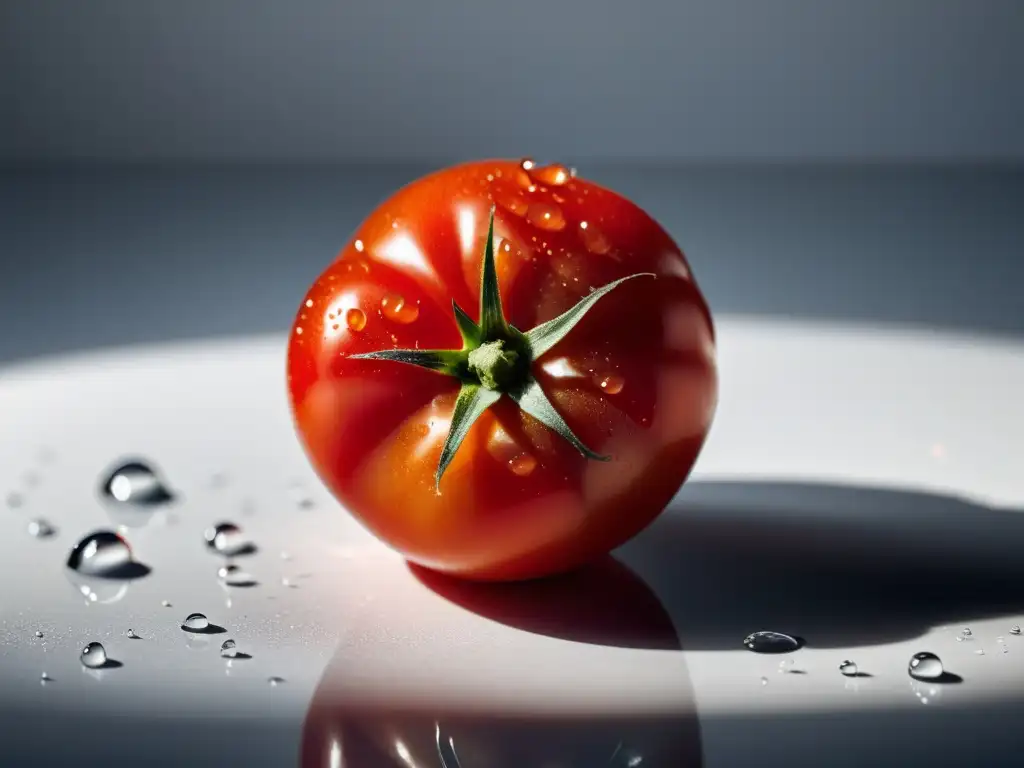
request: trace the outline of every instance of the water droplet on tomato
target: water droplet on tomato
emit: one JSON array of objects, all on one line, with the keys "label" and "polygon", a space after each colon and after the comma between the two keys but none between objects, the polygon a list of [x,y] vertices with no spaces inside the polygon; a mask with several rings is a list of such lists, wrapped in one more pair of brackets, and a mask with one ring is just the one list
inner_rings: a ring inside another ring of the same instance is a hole
[{"label": "water droplet on tomato", "polygon": [[528,172],[532,171],[535,167],[535,163],[533,159],[528,157],[523,157],[520,161],[519,165],[522,170]]},{"label": "water droplet on tomato", "polygon": [[157,505],[172,500],[172,495],[160,478],[157,472],[147,463],[135,460],[122,463],[110,472],[102,487],[103,494],[109,499],[120,503],[141,506]]},{"label": "water droplet on tomato", "polygon": [[553,204],[543,203],[537,202],[530,205],[527,211],[527,220],[534,225],[542,229],[552,231],[557,231],[563,229],[566,223],[564,216],[560,208]]},{"label": "water droplet on tomato", "polygon": [[349,329],[355,332],[361,331],[365,328],[366,322],[366,316],[363,311],[357,308],[351,308],[346,313],[345,317],[346,323]]},{"label": "water droplet on tomato", "polygon": [[99,531],[82,538],[70,552],[66,563],[69,568],[88,576],[99,576],[104,577],[113,575],[125,568],[131,563],[132,553],[128,543],[118,534],[108,531]]},{"label": "water droplet on tomato", "polygon": [[570,178],[570,172],[566,167],[560,164],[553,164],[533,169],[528,171],[532,179],[537,182],[554,186],[561,186],[568,182]]},{"label": "water droplet on tomato", "polygon": [[107,664],[108,658],[104,646],[98,642],[90,642],[82,650],[80,656],[80,660],[83,666],[90,669],[95,669],[103,667]]},{"label": "water droplet on tomato", "polygon": [[603,233],[591,223],[584,221],[579,225],[580,235],[585,247],[592,253],[599,255],[606,255],[611,249],[611,244]]},{"label": "water droplet on tomato", "polygon": [[364,245],[362,240],[356,239],[354,242],[354,247],[356,251],[360,253],[364,251]]},{"label": "water droplet on tomato", "polygon": [[606,393],[614,395],[620,393],[624,387],[624,378],[616,374],[609,375],[600,377],[598,384],[601,390]]},{"label": "water droplet on tomato", "polygon": [[494,191],[493,195],[495,203],[502,208],[518,216],[525,216],[529,206],[527,200],[516,190],[502,189]]},{"label": "water droplet on tomato", "polygon": [[381,312],[384,317],[394,322],[405,324],[413,323],[417,318],[419,313],[419,309],[415,304],[409,303],[399,294],[394,294],[388,293],[381,299],[380,306]]},{"label": "water droplet on tomato", "polygon": [[537,461],[532,455],[523,453],[513,458],[508,462],[510,470],[518,476],[523,477],[530,475],[535,469],[537,465]]}]

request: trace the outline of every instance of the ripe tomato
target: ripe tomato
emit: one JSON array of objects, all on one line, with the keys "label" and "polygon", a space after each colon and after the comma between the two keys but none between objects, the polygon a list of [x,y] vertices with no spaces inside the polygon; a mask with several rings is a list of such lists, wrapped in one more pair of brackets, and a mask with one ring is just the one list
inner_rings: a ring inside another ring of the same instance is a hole
[{"label": "ripe tomato", "polygon": [[430,569],[478,580],[520,580],[570,570],[607,552],[638,533],[660,513],[689,474],[710,428],[717,400],[714,334],[710,312],[679,248],[655,221],[629,201],[558,166],[537,167],[530,161],[483,161],[447,168],[407,185],[378,207],[304,296],[290,337],[287,375],[294,417],[309,458],[328,488],[369,530],[413,562]]}]

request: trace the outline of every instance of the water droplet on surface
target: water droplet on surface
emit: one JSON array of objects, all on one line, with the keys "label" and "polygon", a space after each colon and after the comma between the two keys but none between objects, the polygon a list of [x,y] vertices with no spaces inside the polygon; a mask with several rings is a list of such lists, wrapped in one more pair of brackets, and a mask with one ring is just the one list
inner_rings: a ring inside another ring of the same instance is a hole
[{"label": "water droplet on surface", "polygon": [[131,639],[140,639],[133,629],[129,628],[126,633],[126,636]]},{"label": "water droplet on surface", "polygon": [[292,580],[287,577],[282,577],[281,582],[282,586],[289,588],[298,588],[299,585]]},{"label": "water droplet on surface", "polygon": [[580,235],[586,249],[590,252],[597,255],[604,255],[610,252],[611,248],[611,243],[603,233],[591,223],[584,221],[579,226]]},{"label": "water droplet on surface", "polygon": [[767,686],[769,681],[767,677],[762,676],[760,679],[762,687],[763,686]]},{"label": "water droplet on surface", "polygon": [[387,319],[400,324],[408,324],[413,322],[418,318],[419,310],[416,304],[407,302],[401,295],[388,293],[382,298],[380,304],[381,314]]},{"label": "water droplet on surface", "polygon": [[164,607],[171,607],[172,605],[170,601],[166,600],[162,600],[160,604]]},{"label": "water droplet on surface", "polygon": [[530,205],[527,211],[526,217],[529,222],[538,228],[550,231],[557,231],[562,229],[566,226],[566,221],[561,209],[557,205],[545,203],[537,202]]},{"label": "water droplet on surface", "polygon": [[210,625],[206,616],[201,613],[192,613],[187,616],[181,625],[182,630],[193,632],[200,632],[208,629]]},{"label": "water droplet on surface", "polygon": [[204,538],[208,547],[219,554],[231,557],[251,552],[253,548],[251,543],[245,536],[239,526],[229,522],[221,522],[207,529],[204,533]]},{"label": "water droplet on surface", "polygon": [[922,680],[933,680],[942,677],[944,670],[942,662],[938,656],[929,652],[921,652],[913,655],[908,666],[908,672],[911,677]]},{"label": "water droplet on surface", "polygon": [[771,631],[758,631],[747,636],[743,642],[746,647],[753,652],[774,654],[779,653],[789,653],[797,650],[803,645],[798,639],[783,633]]},{"label": "water droplet on surface", "polygon": [[38,630],[34,633],[36,638],[43,638],[45,634],[41,631],[39,631]]},{"label": "water droplet on surface", "polygon": [[537,182],[554,186],[561,186],[568,182],[571,177],[570,171],[564,166],[560,164],[551,164],[538,168],[526,169],[532,179]]},{"label": "water droplet on surface", "polygon": [[525,216],[530,204],[517,190],[499,189],[493,193],[495,203],[504,209],[517,216]]},{"label": "water droplet on surface", "polygon": [[29,535],[35,538],[45,538],[53,536],[57,530],[47,521],[41,518],[37,518],[30,521],[27,527]]},{"label": "water droplet on surface", "polygon": [[523,453],[509,460],[508,465],[510,470],[518,476],[523,477],[530,475],[536,469],[537,461],[532,455]]},{"label": "water droplet on surface", "polygon": [[520,161],[519,165],[522,170],[528,173],[534,169],[536,164],[532,158],[528,157],[523,157]]},{"label": "water droplet on surface", "polygon": [[103,484],[103,494],[109,499],[117,502],[141,506],[147,506],[169,502],[173,497],[155,470],[149,465],[141,461],[129,461],[123,463],[110,472]]},{"label": "water droplet on surface", "polygon": [[839,670],[842,675],[848,677],[852,677],[857,676],[859,671],[856,663],[850,660],[844,660],[839,666]]},{"label": "water droplet on surface", "polygon": [[961,632],[961,635],[965,638],[972,637],[973,633],[969,627],[964,627]]},{"label": "water droplet on surface", "polygon": [[91,669],[97,669],[102,667],[106,664],[108,659],[104,646],[98,642],[89,642],[83,649],[80,655],[81,664],[85,667]]},{"label": "water droplet on surface", "polygon": [[53,681],[53,678],[49,676],[47,672],[41,672],[40,680],[41,684],[45,684]]},{"label": "water droplet on surface", "polygon": [[285,682],[284,678],[274,676],[268,678],[268,684],[273,687],[275,687]]},{"label": "water droplet on surface", "polygon": [[68,567],[82,574],[94,576],[113,576],[128,567],[132,562],[132,552],[127,542],[118,534],[108,531],[97,531],[83,538],[72,548],[66,563]]},{"label": "water droplet on surface", "polygon": [[976,656],[977,655],[985,655],[985,653],[984,649],[979,649],[975,651]]},{"label": "water droplet on surface", "polygon": [[346,324],[351,331],[358,332],[363,330],[366,325],[366,316],[364,312],[357,308],[351,308],[346,312],[345,319]]},{"label": "water droplet on surface", "polygon": [[240,567],[234,564],[228,564],[218,569],[218,576],[227,586],[236,587],[249,587],[256,586],[257,580],[249,573]]},{"label": "water droplet on surface", "polygon": [[625,382],[623,378],[615,373],[609,375],[600,377],[597,381],[598,385],[603,392],[613,395],[618,394],[623,390]]},{"label": "water droplet on surface", "polygon": [[1021,627],[1018,625],[1013,625],[1010,629],[1010,634],[1017,636],[1021,635]]},{"label": "water droplet on surface", "polygon": [[228,639],[223,642],[221,646],[220,653],[221,657],[226,658],[234,658],[237,654],[237,643],[232,639]]},{"label": "water droplet on surface", "polygon": [[781,673],[785,673],[791,670],[795,664],[795,660],[791,658],[787,658],[779,662],[778,671]]}]

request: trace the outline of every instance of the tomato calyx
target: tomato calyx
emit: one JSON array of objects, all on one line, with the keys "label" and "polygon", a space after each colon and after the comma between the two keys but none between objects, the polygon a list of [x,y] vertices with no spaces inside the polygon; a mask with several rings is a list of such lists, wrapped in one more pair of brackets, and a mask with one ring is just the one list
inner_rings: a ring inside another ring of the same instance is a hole
[{"label": "tomato calyx", "polygon": [[493,248],[494,210],[492,206],[483,257],[480,297],[480,321],[478,325],[453,299],[453,312],[463,343],[462,350],[393,349],[353,355],[354,359],[386,360],[418,366],[459,379],[462,383],[453,411],[450,425],[435,475],[435,486],[439,493],[441,478],[476,419],[506,394],[524,411],[560,435],[588,459],[606,461],[611,458],[590,450],[571,430],[531,373],[532,363],[563,339],[599,299],[626,281],[639,277],[657,277],[652,273],[638,273],[621,278],[593,291],[564,313],[524,333],[507,322],[502,307]]}]

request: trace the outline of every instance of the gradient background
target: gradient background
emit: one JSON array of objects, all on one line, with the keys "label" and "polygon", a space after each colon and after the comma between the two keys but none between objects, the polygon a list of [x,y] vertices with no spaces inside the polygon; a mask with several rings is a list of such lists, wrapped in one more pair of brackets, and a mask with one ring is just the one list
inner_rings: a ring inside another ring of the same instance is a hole
[{"label": "gradient background", "polygon": [[479,156],[522,155],[577,165],[581,174],[618,189],[651,211],[681,242],[715,311],[898,323],[1018,335],[1024,331],[1019,289],[1024,280],[1024,4],[1018,0],[661,0],[377,2],[238,0],[155,2],[38,0],[0,5],[0,363],[62,351],[139,342],[286,329],[301,293],[375,204],[396,187],[436,166]]}]

